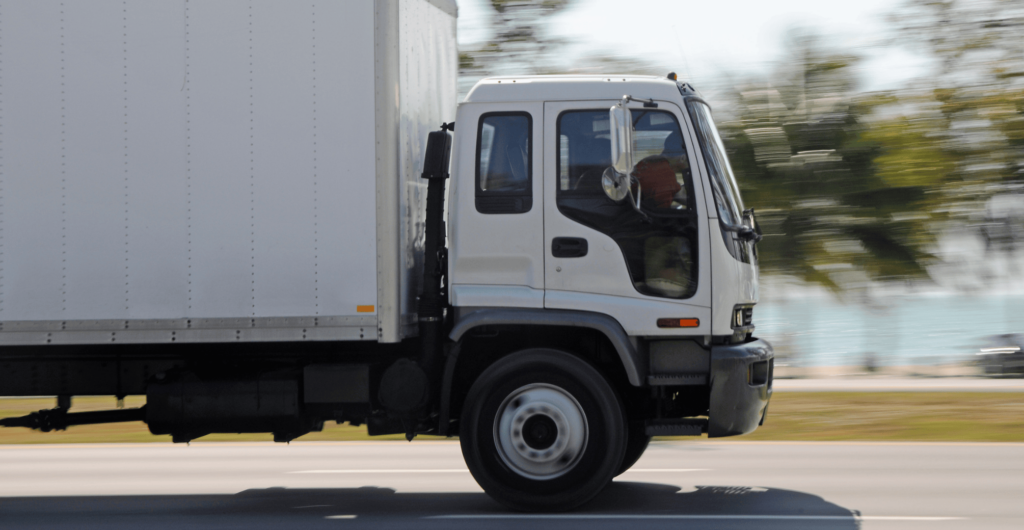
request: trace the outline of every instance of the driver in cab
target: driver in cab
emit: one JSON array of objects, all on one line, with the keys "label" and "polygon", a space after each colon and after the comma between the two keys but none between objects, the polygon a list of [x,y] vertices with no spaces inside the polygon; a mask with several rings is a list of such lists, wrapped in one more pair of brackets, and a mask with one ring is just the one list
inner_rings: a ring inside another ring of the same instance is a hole
[{"label": "driver in cab", "polygon": [[688,174],[689,168],[681,136],[678,132],[673,131],[666,137],[661,155],[648,156],[636,164],[633,174],[640,183],[642,205],[652,210],[685,208],[686,203],[685,190],[676,175],[684,176]]}]

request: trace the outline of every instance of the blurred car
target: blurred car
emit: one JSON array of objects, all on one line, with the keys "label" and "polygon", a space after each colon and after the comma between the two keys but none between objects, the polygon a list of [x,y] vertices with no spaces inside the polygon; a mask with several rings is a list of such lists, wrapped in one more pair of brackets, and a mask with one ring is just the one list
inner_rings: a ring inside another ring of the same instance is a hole
[{"label": "blurred car", "polygon": [[986,339],[987,345],[983,347],[976,353],[978,365],[983,368],[985,374],[996,375],[1024,375],[1024,333],[1016,333],[1014,334],[1004,334],[991,336]]}]

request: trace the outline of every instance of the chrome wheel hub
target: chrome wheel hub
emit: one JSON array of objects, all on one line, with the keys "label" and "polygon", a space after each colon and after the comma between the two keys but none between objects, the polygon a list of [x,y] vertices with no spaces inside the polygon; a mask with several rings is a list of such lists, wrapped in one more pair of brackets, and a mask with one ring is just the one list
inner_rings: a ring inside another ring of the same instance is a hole
[{"label": "chrome wheel hub", "polygon": [[561,388],[550,384],[537,383],[522,387],[511,393],[502,403],[495,418],[494,431],[495,444],[504,463],[520,476],[538,480],[549,480],[565,474],[577,464],[586,447],[588,435],[588,425],[582,408],[573,396]]}]

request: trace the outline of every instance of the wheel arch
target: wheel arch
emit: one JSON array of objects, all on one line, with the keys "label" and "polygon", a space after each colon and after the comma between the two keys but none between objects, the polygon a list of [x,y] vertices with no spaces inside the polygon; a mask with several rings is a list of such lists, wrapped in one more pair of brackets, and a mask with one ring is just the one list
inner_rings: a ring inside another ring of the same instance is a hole
[{"label": "wheel arch", "polygon": [[[440,402],[438,434],[449,435],[451,417],[457,417],[460,407],[460,388],[465,391],[472,382],[464,380],[478,375],[488,366],[505,355],[524,348],[545,347],[576,353],[596,366],[604,365],[610,383],[639,388],[646,378],[647,368],[646,359],[635,347],[618,321],[608,315],[592,312],[564,310],[483,308],[474,310],[463,310],[449,334],[450,339],[440,392]],[[480,356],[481,348],[473,345],[474,335],[489,330],[520,330],[513,337],[522,341],[513,345],[502,341],[499,347]],[[570,347],[558,343],[560,339],[577,340],[582,344],[593,344],[592,348]],[[530,327],[547,333],[525,333]],[[465,350],[473,350],[473,355],[467,355]],[[467,366],[478,362],[476,369]]]},{"label": "wheel arch", "polygon": [[487,308],[471,311],[458,318],[448,337],[456,343],[469,331],[480,326],[515,325],[569,327],[579,327],[597,330],[603,334],[615,349],[630,384],[634,386],[641,386],[647,370],[645,359],[640,354],[619,322],[611,316],[601,313],[583,311],[518,308]]}]

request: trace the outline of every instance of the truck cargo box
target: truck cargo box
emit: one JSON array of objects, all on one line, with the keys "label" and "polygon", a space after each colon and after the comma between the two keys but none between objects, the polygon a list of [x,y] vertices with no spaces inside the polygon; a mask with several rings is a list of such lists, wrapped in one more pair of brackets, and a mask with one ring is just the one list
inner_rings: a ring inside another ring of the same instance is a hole
[{"label": "truck cargo box", "polygon": [[419,177],[427,132],[454,118],[457,94],[456,8],[453,0],[360,1],[70,2],[42,1],[0,3],[0,345],[311,340],[379,340],[392,343],[415,333],[415,304],[422,253],[425,186]]}]

